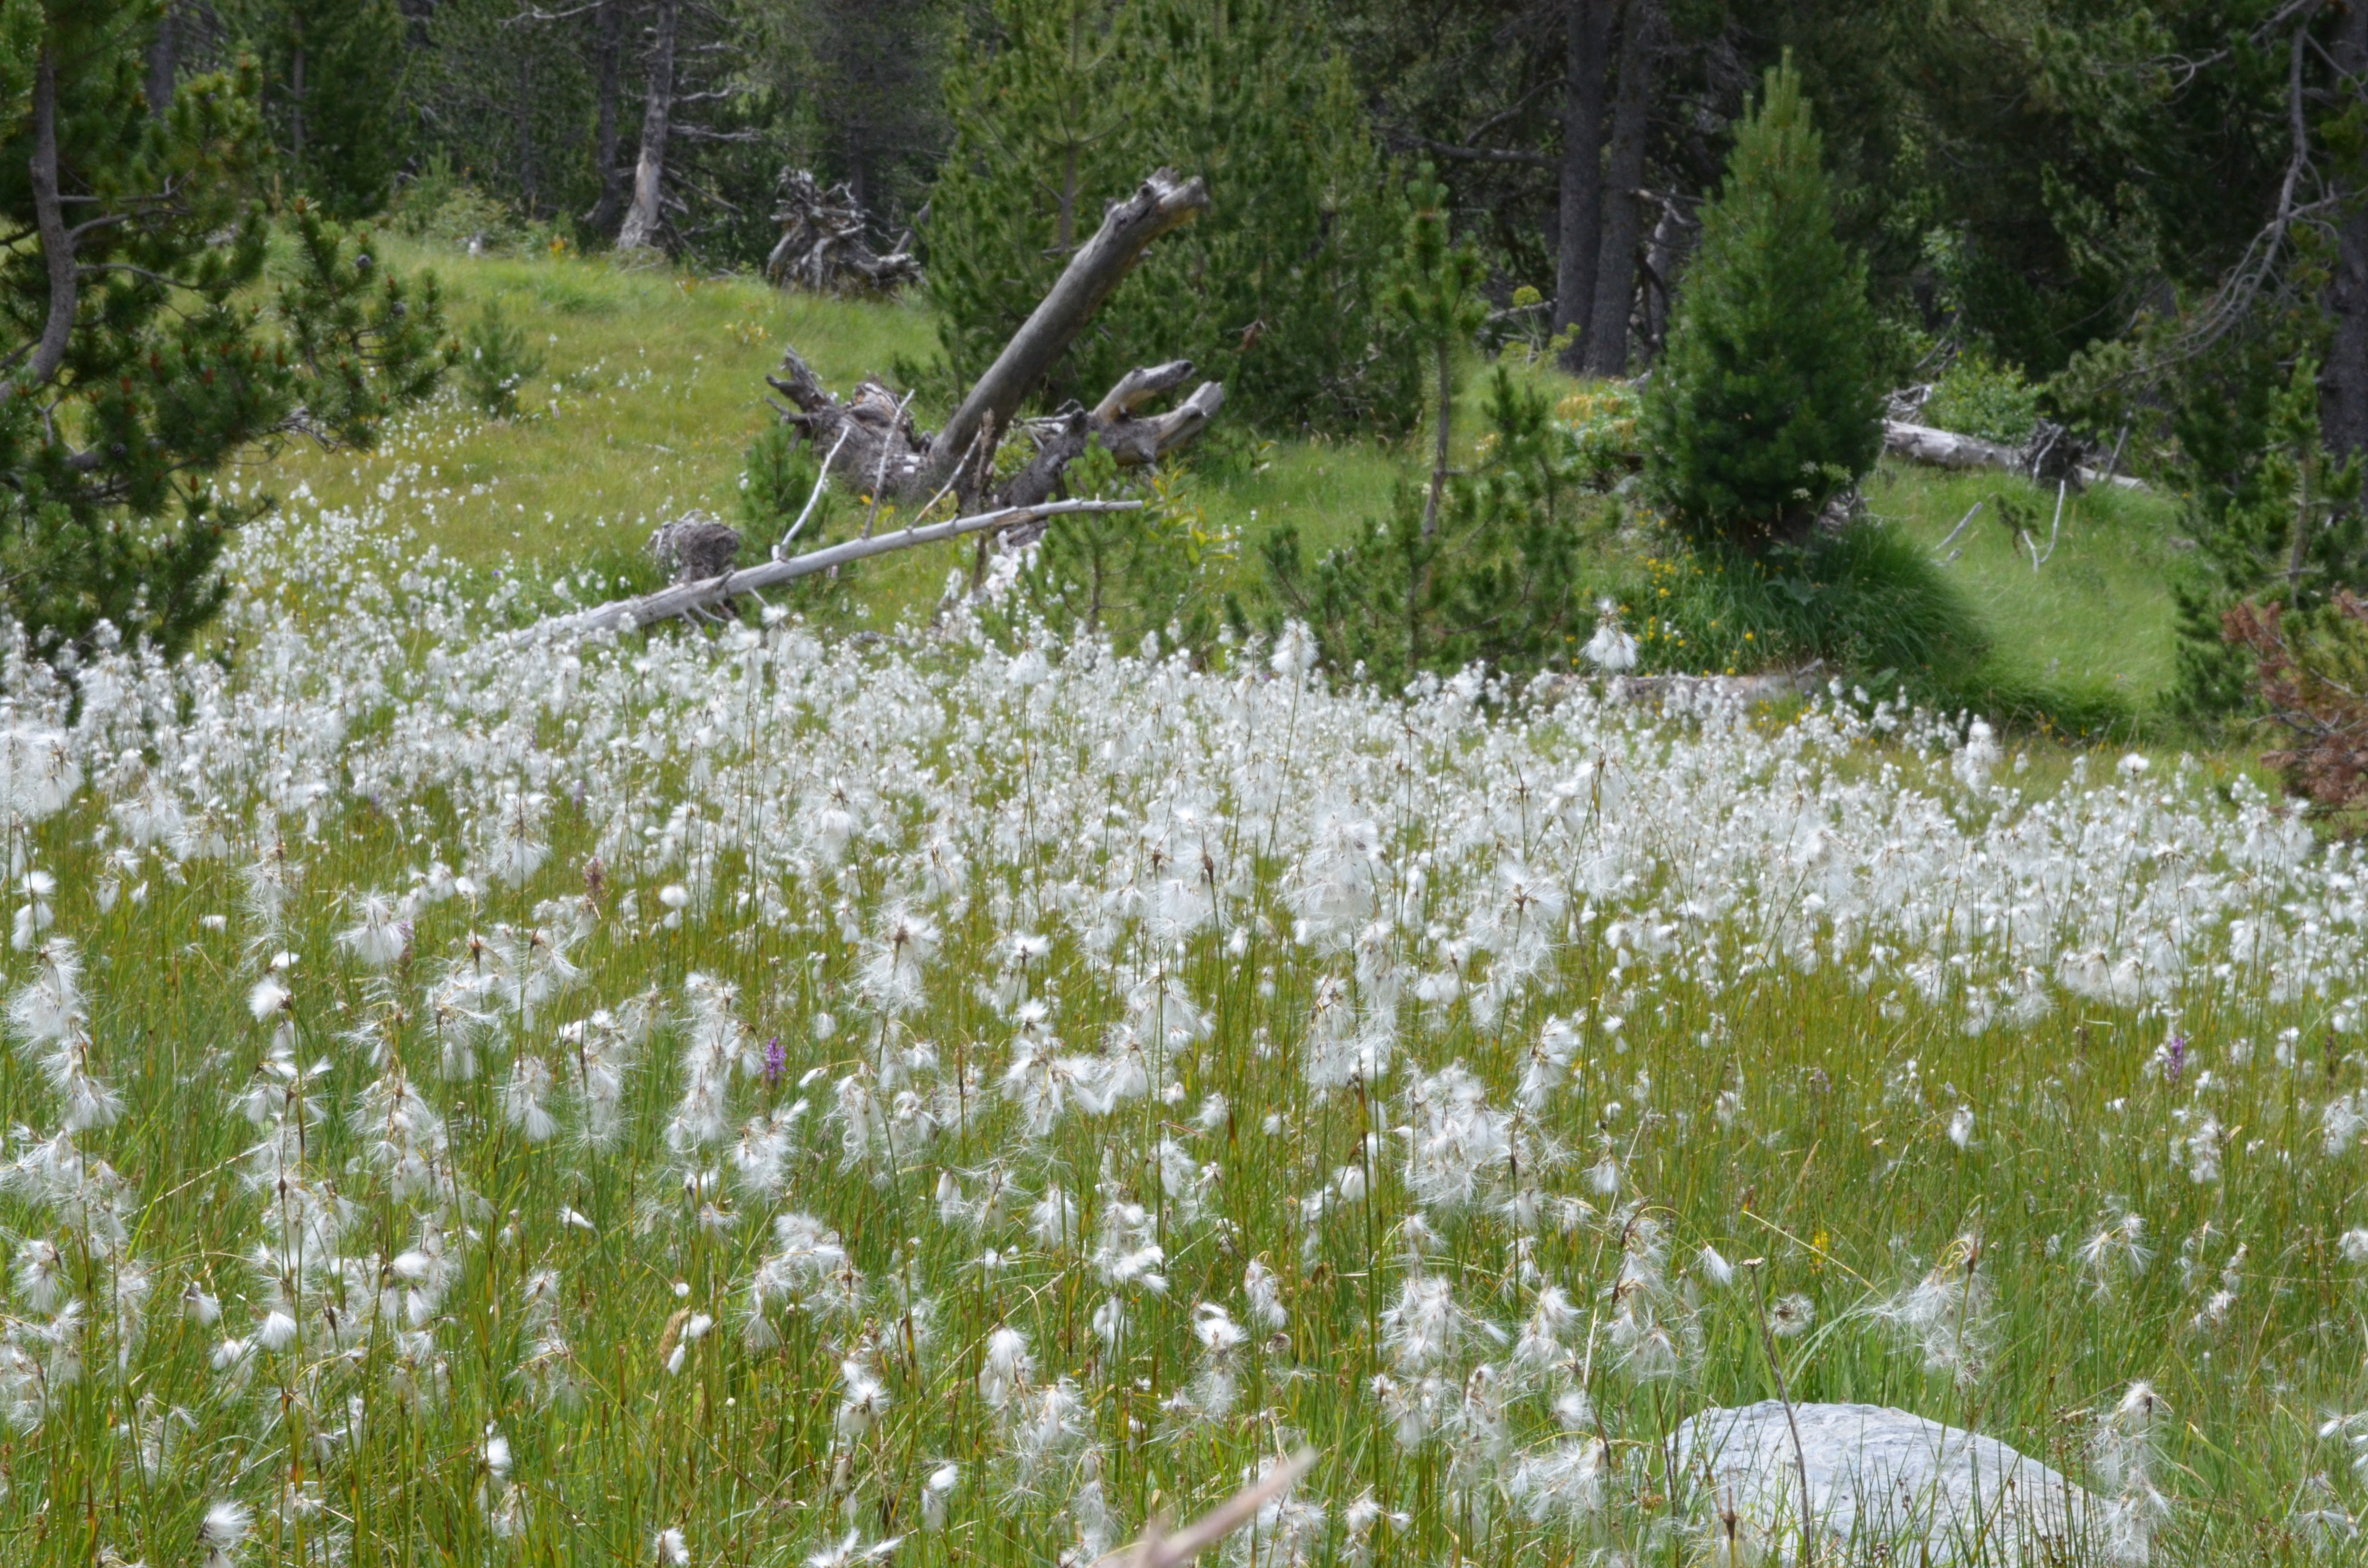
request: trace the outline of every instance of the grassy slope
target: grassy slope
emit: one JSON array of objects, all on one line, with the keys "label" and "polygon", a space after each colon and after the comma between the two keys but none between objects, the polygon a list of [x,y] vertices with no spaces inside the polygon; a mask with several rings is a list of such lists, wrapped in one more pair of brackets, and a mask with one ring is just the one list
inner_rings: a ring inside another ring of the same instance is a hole
[{"label": "grassy slope", "polygon": [[[2060,540],[2039,571],[2002,522],[1996,504],[1987,504],[1956,540],[1947,570],[1974,603],[1993,638],[1992,664],[2016,685],[2051,687],[2141,711],[2171,676],[2172,610],[2166,578],[2174,517],[2169,503],[2157,495],[2102,489],[2066,499]],[[1996,474],[1952,474],[1886,462],[1866,488],[1869,508],[1938,548],[1973,506],[2008,487],[2031,488]]]},{"label": "grassy slope", "polygon": [[[699,280],[660,270],[621,271],[599,260],[470,257],[414,251],[398,259],[437,269],[460,325],[496,300],[546,358],[543,372],[526,386],[523,416],[504,424],[442,415],[427,456],[416,440],[362,461],[291,449],[268,481],[284,493],[302,480],[324,505],[354,506],[371,498],[460,562],[550,574],[597,565],[611,585],[632,576],[634,553],[655,523],[699,506],[736,521],[737,483],[746,445],[768,418],[763,378],[791,344],[837,388],[934,352],[932,324],[917,307],[848,303],[781,294],[746,278]],[[2069,499],[2058,551],[2036,574],[1988,506],[1960,540],[1948,568],[1993,634],[1992,684],[2005,689],[2071,694],[2083,705],[2143,712],[2170,672],[2170,608],[2164,578],[2172,514],[2158,497],[2100,492]],[[1257,540],[1277,522],[1294,521],[1315,546],[1338,539],[1386,508],[1393,485],[1419,467],[1408,451],[1378,441],[1266,442],[1221,426],[1199,495],[1209,517],[1241,537],[1239,585],[1254,582]],[[1872,511],[1937,547],[1973,503],[2015,482],[1885,464],[1867,489]],[[968,548],[951,544],[871,562],[849,585],[855,613],[886,623],[932,604]],[[386,482],[416,459],[434,467],[399,488]],[[1555,392],[1576,383],[1536,370]]]}]

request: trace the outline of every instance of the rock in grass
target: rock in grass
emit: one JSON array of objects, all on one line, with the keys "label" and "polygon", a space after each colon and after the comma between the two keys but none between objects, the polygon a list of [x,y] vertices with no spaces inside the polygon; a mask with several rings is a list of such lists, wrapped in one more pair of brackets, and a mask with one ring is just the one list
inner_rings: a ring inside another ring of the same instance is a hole
[{"label": "rock in grass", "polygon": [[650,554],[676,583],[705,582],[732,570],[741,543],[740,533],[711,516],[695,510],[655,529],[647,544]]},{"label": "rock in grass", "polygon": [[1696,1518],[1719,1538],[1733,1530],[1741,1548],[1722,1560],[1798,1559],[1804,1464],[1819,1562],[1886,1562],[2019,1568],[2097,1562],[2103,1509],[2091,1494],[2052,1468],[1993,1439],[1894,1409],[1856,1403],[1794,1404],[1800,1456],[1782,1403],[1704,1411],[1681,1423],[1673,1435],[1673,1457],[1686,1478]]}]

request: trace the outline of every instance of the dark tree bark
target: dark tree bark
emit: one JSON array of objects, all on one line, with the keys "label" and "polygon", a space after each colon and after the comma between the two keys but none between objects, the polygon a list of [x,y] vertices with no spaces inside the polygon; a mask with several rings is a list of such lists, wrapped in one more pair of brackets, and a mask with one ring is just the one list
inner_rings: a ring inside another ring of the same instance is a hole
[{"label": "dark tree bark", "polygon": [[636,163],[632,200],[618,238],[617,250],[627,251],[654,246],[661,225],[666,146],[674,90],[675,54],[679,21],[677,0],[658,0],[641,140]]},{"label": "dark tree bark", "polygon": [[1625,376],[1628,366],[1630,319],[1634,304],[1645,199],[1642,191],[1648,130],[1652,72],[1661,36],[1662,0],[1628,0],[1620,50],[1608,174],[1602,199],[1601,247],[1588,325],[1582,341],[1585,372],[1600,376]]},{"label": "dark tree bark", "polygon": [[178,60],[176,9],[168,5],[159,17],[156,31],[151,40],[146,55],[146,93],[152,116],[162,119],[169,108],[176,78]]},{"label": "dark tree bark", "polygon": [[[2334,272],[2328,293],[2333,329],[2322,377],[2322,440],[2337,461],[2368,448],[2368,191],[2354,187],[2345,193],[2351,199],[2338,232]],[[2368,97],[2368,5],[2355,3],[2344,9],[2334,41],[2333,62],[2356,95]]]},{"label": "dark tree bark", "polygon": [[1588,324],[1596,290],[1602,191],[1601,164],[1605,73],[1603,56],[1609,0],[1565,0],[1565,69],[1558,225],[1557,287],[1552,319],[1553,333],[1573,332],[1573,340],[1562,358],[1565,368],[1577,372],[1584,364],[1581,336]]},{"label": "dark tree bark", "polygon": [[518,63],[518,100],[515,108],[515,121],[518,143],[518,176],[522,208],[530,218],[538,212],[532,132],[532,51],[520,51]]},{"label": "dark tree bark", "polygon": [[596,20],[598,43],[597,109],[595,158],[601,182],[601,194],[584,222],[595,233],[606,236],[621,223],[626,199],[623,173],[619,162],[619,108],[621,55],[621,16],[628,0],[598,0]]}]

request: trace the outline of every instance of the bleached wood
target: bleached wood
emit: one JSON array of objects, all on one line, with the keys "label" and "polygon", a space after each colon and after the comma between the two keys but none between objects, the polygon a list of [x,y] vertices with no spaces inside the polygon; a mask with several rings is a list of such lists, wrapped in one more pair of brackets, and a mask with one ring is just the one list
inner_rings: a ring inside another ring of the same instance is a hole
[{"label": "bleached wood", "polygon": [[609,631],[629,631],[708,608],[742,594],[756,592],[870,557],[985,530],[1032,524],[1067,514],[1120,512],[1140,509],[1140,501],[1075,500],[1024,506],[1013,506],[850,541],[697,583],[678,585],[655,593],[610,602],[585,610],[546,619],[512,635],[512,642],[530,642],[550,637],[582,637]]},{"label": "bleached wood", "polygon": [[903,488],[916,493],[937,489],[962,460],[976,432],[990,416],[998,428],[1008,428],[1020,405],[1154,240],[1183,225],[1210,206],[1207,186],[1198,176],[1185,180],[1168,169],[1155,171],[1130,197],[1110,205],[1097,233],[1073,256],[1063,274],[934,438],[918,474]]}]

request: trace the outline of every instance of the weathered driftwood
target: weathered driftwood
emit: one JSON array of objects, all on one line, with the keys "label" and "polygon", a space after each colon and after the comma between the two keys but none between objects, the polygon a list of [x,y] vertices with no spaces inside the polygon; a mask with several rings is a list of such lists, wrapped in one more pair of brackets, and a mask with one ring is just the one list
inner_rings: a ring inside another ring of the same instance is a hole
[{"label": "weathered driftwood", "polygon": [[1812,695],[1823,688],[1829,675],[1822,659],[1794,670],[1777,669],[1739,676],[1656,675],[1650,676],[1565,674],[1543,676],[1532,694],[1551,704],[1575,693],[1600,687],[1612,700],[1694,711],[1725,703],[1749,704]]},{"label": "weathered driftwood", "polygon": [[784,168],[780,177],[780,199],[773,217],[782,232],[765,266],[766,277],[780,286],[826,293],[884,293],[921,281],[920,262],[908,251],[909,233],[884,256],[871,249],[867,218],[848,183],[824,187],[808,169]]},{"label": "weathered driftwood", "polygon": [[1727,702],[1748,704],[1808,695],[1823,687],[1825,677],[1822,661],[1797,670],[1773,670],[1737,676],[1692,676],[1689,675],[1621,676],[1610,681],[1610,692],[1616,699],[1634,703],[1691,708]]},{"label": "weathered driftwood", "polygon": [[1901,419],[1884,420],[1884,445],[1887,455],[1921,464],[1960,471],[1987,469],[2021,474],[2038,483],[2064,482],[2075,487],[2109,482],[2121,488],[2144,488],[2143,482],[2132,476],[2114,474],[2082,462],[2086,449],[2061,427],[2044,421],[2035,428],[2032,442],[2019,448]]},{"label": "weathered driftwood", "polygon": [[[993,449],[1012,428],[1021,404],[1153,240],[1190,221],[1209,205],[1204,183],[1161,169],[1127,199],[1110,206],[1098,232],[1075,254],[1060,278],[939,432],[917,432],[893,391],[868,380],[845,403],[837,398],[792,348],[768,383],[790,402],[783,416],[822,451],[839,450],[832,473],[861,493],[909,505],[951,487],[966,499],[979,499],[979,479],[992,472]],[[1178,409],[1148,417],[1137,412],[1152,396],[1173,390],[1191,374],[1189,361],[1132,371],[1082,419],[1063,415],[1038,426],[1038,456],[1000,498],[1008,505],[1030,505],[1057,491],[1061,472],[1090,439],[1099,439],[1126,466],[1145,463],[1195,437],[1223,402],[1222,384],[1204,382]]]},{"label": "weathered driftwood", "polygon": [[1885,420],[1884,444],[1887,454],[1925,465],[1961,470],[1987,468],[2011,471],[2020,468],[2021,454],[2018,449],[1932,426],[1896,420]]},{"label": "weathered driftwood", "polygon": [[707,580],[679,584],[660,591],[547,619],[512,635],[514,641],[586,636],[607,631],[631,631],[673,618],[699,615],[734,598],[876,555],[991,529],[1019,527],[1065,514],[1139,510],[1140,501],[1072,500],[1030,506],[1008,507],[935,524],[926,524],[847,542],[741,571],[722,573]]},{"label": "weathered driftwood", "polygon": [[1109,450],[1121,467],[1147,466],[1197,437],[1223,404],[1223,383],[1203,381],[1183,403],[1164,415],[1143,416],[1136,412],[1142,405],[1189,381],[1194,368],[1190,360],[1179,360],[1129,371],[1092,409],[1072,409],[1024,426],[1038,444],[1035,458],[1004,485],[997,497],[1004,505],[1030,505],[1053,494],[1068,464],[1095,443]]},{"label": "weathered driftwood", "polygon": [[1019,407],[1154,240],[1184,225],[1207,209],[1211,199],[1201,177],[1180,179],[1172,170],[1159,169],[1126,199],[1110,206],[1096,234],[1074,255],[1056,283],[974,385],[939,434],[926,472],[925,491],[943,484],[983,428],[1008,430]]}]

